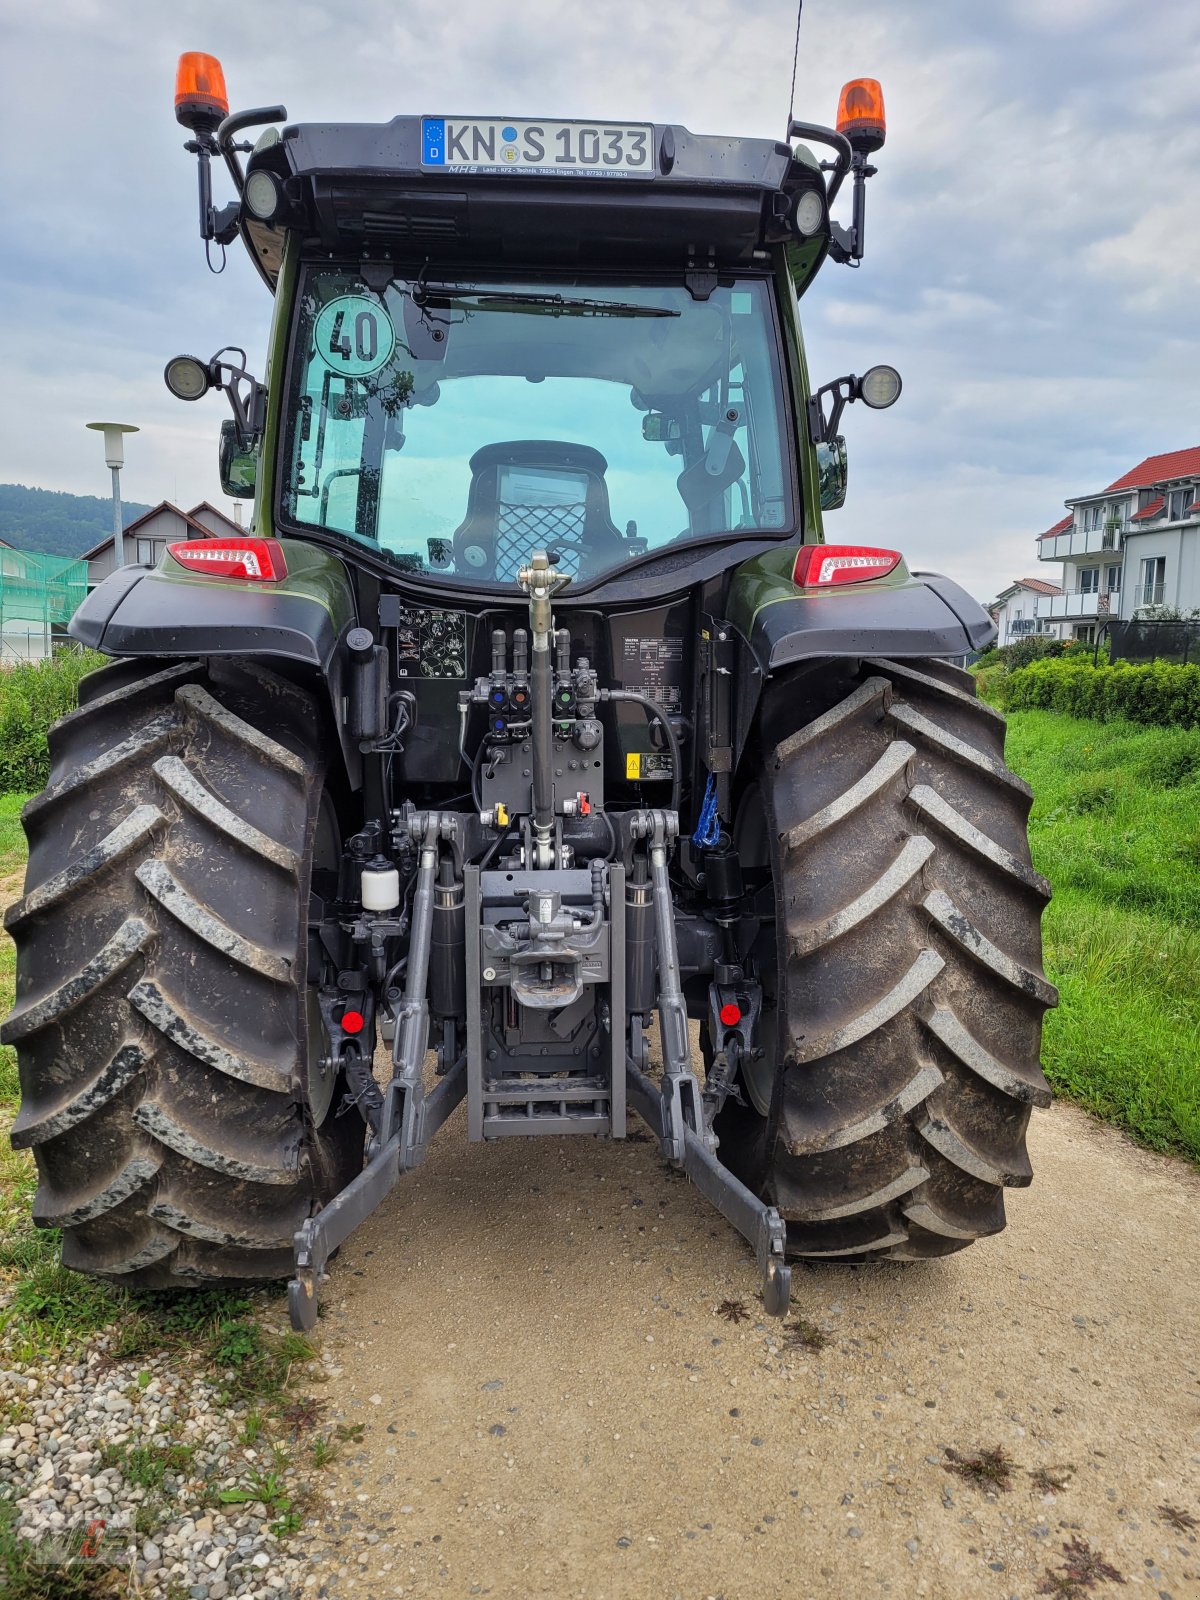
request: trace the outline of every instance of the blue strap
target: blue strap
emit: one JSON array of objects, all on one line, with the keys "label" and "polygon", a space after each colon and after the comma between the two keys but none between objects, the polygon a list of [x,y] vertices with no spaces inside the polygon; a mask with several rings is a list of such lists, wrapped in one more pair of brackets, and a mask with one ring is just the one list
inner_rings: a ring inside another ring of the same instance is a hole
[{"label": "blue strap", "polygon": [[716,844],[720,834],[720,823],[714,774],[708,773],[705,791],[697,826],[692,838],[692,843],[698,848],[707,848]]}]

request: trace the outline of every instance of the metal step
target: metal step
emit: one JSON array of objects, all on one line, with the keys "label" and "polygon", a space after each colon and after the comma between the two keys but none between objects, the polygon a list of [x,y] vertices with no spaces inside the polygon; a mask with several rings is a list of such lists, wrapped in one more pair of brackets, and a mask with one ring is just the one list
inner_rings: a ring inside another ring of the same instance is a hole
[{"label": "metal step", "polygon": [[527,1079],[503,1077],[485,1079],[482,1088],[484,1138],[527,1135],[574,1134],[607,1135],[611,1130],[611,1099],[609,1083],[599,1078],[576,1077]]},{"label": "metal step", "polygon": [[583,1078],[578,1076],[525,1078],[503,1076],[496,1078],[484,1078],[482,1091],[485,1103],[501,1102],[521,1105],[530,1100],[562,1101],[569,1102],[602,1100],[606,1102],[610,1099],[610,1086],[607,1080],[597,1077]]}]

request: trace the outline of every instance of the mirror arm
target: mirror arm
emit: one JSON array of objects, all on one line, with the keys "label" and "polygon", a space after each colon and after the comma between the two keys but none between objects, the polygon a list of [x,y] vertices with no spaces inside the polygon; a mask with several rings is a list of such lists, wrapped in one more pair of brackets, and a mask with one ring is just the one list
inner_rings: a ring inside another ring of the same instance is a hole
[{"label": "mirror arm", "polygon": [[[808,414],[810,438],[814,444],[831,443],[837,436],[842,415],[846,405],[858,399],[860,394],[861,380],[854,375],[846,375],[823,385],[808,400]],[[826,394],[833,397],[833,406],[828,418],[825,416],[823,398]]]},{"label": "mirror arm", "polygon": [[225,385],[242,447],[249,448],[262,433],[264,427],[267,391],[256,379],[247,374],[241,374]]},{"label": "mirror arm", "polygon": [[237,366],[220,360],[221,352],[209,363],[213,387],[224,390],[228,397],[238,435],[238,442],[243,449],[250,448],[265,430],[267,388],[245,370],[245,354],[239,351],[242,356],[242,366]]}]

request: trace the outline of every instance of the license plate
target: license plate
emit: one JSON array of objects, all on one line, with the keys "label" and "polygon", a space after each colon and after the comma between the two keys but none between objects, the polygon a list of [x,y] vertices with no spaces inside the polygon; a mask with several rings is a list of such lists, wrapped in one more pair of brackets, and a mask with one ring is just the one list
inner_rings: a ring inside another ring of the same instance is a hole
[{"label": "license plate", "polygon": [[460,173],[481,172],[593,177],[653,177],[653,126],[643,125],[426,117],[422,119],[422,164],[423,169]]}]

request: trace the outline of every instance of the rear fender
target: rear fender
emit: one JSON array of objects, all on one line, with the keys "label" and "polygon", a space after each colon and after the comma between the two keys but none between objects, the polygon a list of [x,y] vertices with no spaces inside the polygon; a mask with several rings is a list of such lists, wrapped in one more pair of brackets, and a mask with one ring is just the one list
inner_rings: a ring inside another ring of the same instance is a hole
[{"label": "rear fender", "polygon": [[911,573],[903,563],[886,578],[819,591],[800,589],[790,581],[796,548],[789,547],[752,559],[735,573],[729,601],[729,619],[747,646],[759,673],[768,675],[788,665],[817,657],[842,658],[882,655],[892,657],[952,657],[982,650],[997,636],[994,623],[977,601],[951,580],[934,573]]},{"label": "rear fender", "polygon": [[792,665],[812,660],[859,659],[872,656],[899,658],[960,656],[984,649],[996,636],[995,625],[980,605],[958,585],[939,574],[910,572],[903,563],[886,578],[819,591],[800,589],[790,581],[797,550],[791,545],[752,559],[736,571],[728,600],[728,619],[739,639],[737,707],[733,729],[735,761],[739,761],[754,724],[762,691],[768,678]]},{"label": "rear fender", "polygon": [[291,661],[320,679],[328,696],[333,725],[337,730],[348,780],[355,789],[361,784],[361,757],[342,714],[346,653],[339,645],[356,621],[355,595],[344,564],[335,557],[302,541],[282,540],[289,574],[282,582],[266,585],[187,572],[165,552],[157,568],[125,567],[117,570],[90,594],[71,620],[69,634],[89,647],[115,657],[152,657],[165,660],[228,655]]}]

